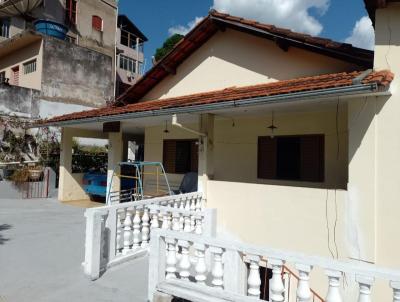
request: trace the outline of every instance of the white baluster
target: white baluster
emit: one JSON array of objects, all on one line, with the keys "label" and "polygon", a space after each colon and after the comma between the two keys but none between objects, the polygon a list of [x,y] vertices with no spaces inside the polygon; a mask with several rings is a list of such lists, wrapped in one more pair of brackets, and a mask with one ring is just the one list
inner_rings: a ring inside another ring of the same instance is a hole
[{"label": "white baluster", "polygon": [[124,247],[123,240],[123,235],[124,229],[123,218],[122,213],[117,211],[117,223],[116,248],[116,254],[118,255],[122,253],[123,245]]},{"label": "white baluster", "polygon": [[141,223],[140,212],[138,208],[136,208],[135,215],[133,221],[133,249],[136,249],[140,247],[141,235],[140,229],[141,225]]},{"label": "white baluster", "polygon": [[196,220],[195,233],[200,235],[201,233],[202,235],[202,221],[203,217],[201,215],[197,215],[195,218]]},{"label": "white baluster", "polygon": [[181,210],[185,210],[185,199],[181,198],[180,203],[179,209]]},{"label": "white baluster", "polygon": [[182,280],[189,280],[191,263],[190,264],[189,253],[189,242],[184,240],[179,240],[177,245],[181,247],[181,258],[179,263],[179,267],[180,271],[179,274]]},{"label": "white baluster", "polygon": [[153,209],[149,212],[151,212],[152,219],[151,220],[151,229],[159,228],[160,227],[159,224],[158,215],[158,211]]},{"label": "white baluster", "polygon": [[163,217],[162,229],[164,229],[169,230],[171,225],[171,220],[170,213],[166,211],[165,210]]},{"label": "white baluster", "polygon": [[249,274],[247,282],[248,286],[248,291],[247,291],[249,296],[256,297],[258,298],[260,296],[261,290],[260,292],[261,281],[259,269],[259,265],[260,257],[256,255],[249,255],[248,258],[250,262]]},{"label": "white baluster", "polygon": [[284,301],[284,295],[285,289],[282,278],[282,267],[284,263],[284,261],[277,259],[270,259],[268,264],[271,264],[272,268],[272,277],[270,281],[269,282],[271,294],[271,300],[274,302],[280,302]]},{"label": "white baluster", "polygon": [[374,281],[374,278],[372,277],[368,277],[356,275],[356,282],[360,283],[359,284],[359,295],[358,302],[370,302],[371,300],[371,287]]},{"label": "white baluster", "polygon": [[[158,213],[158,220],[163,222],[163,218],[164,219],[162,211],[160,210]],[[162,229],[162,226],[161,227]]]},{"label": "white baluster", "polygon": [[175,231],[180,231],[180,223],[179,225],[180,214],[178,213],[173,213],[172,226],[172,230]]},{"label": "white baluster", "polygon": [[142,218],[142,242],[141,246],[143,247],[147,247],[149,243],[149,236],[150,232],[149,223],[150,218],[149,216],[149,212],[148,208],[144,208],[144,210]]},{"label": "white baluster", "polygon": [[328,275],[329,285],[326,298],[326,302],[342,302],[342,299],[340,291],[340,282],[341,272],[339,271],[334,271],[328,270],[327,269],[326,273],[327,277]]},{"label": "white baluster", "polygon": [[195,210],[196,212],[196,200],[197,199],[193,198],[192,197],[190,207],[190,211],[194,212]]},{"label": "white baluster", "polygon": [[179,201],[177,197],[175,200],[174,198],[173,208],[178,209],[179,207]]},{"label": "white baluster", "polygon": [[309,284],[309,275],[312,269],[312,266],[308,265],[298,264],[296,264],[296,268],[299,272],[299,278],[297,290],[297,294],[298,302],[307,302],[311,300],[312,295]]},{"label": "white baluster", "polygon": [[183,208],[187,211],[190,211],[190,201],[191,200],[187,199],[185,201],[185,208]]},{"label": "white baluster", "polygon": [[129,209],[126,209],[124,223],[124,247],[122,252],[125,256],[130,250],[131,243],[132,237],[132,214]]},{"label": "white baluster", "polygon": [[194,232],[195,230],[196,221],[195,219],[195,215],[191,215],[190,218],[190,232]]},{"label": "white baluster", "polygon": [[196,210],[197,212],[201,212],[202,210],[202,199],[203,198],[200,197],[196,198]]},{"label": "white baluster", "polygon": [[184,215],[182,214],[180,214],[179,221],[179,231],[183,232],[184,230],[184,220],[185,222]]},{"label": "white baluster", "polygon": [[223,283],[224,269],[222,261],[222,256],[223,252],[222,248],[214,247],[210,247],[210,252],[214,255],[213,260],[213,265],[211,273],[212,277],[212,281],[211,282],[214,287],[222,289],[223,287]]},{"label": "white baluster", "polygon": [[392,286],[393,292],[393,302],[400,302],[400,282],[392,281],[390,283],[391,288]]},{"label": "white baluster", "polygon": [[196,257],[197,259],[195,269],[196,274],[195,276],[195,280],[200,284],[205,284],[206,276],[207,269],[205,259],[205,245],[203,244],[194,244],[194,247],[196,251]]},{"label": "white baluster", "polygon": [[186,214],[184,214],[184,230],[182,231],[187,232],[191,232],[191,220],[190,215]]},{"label": "white baluster", "polygon": [[175,243],[176,245],[175,239],[166,238],[167,249],[166,262],[166,279],[169,279],[176,278],[176,272],[177,270],[176,266],[177,262],[176,253]]}]

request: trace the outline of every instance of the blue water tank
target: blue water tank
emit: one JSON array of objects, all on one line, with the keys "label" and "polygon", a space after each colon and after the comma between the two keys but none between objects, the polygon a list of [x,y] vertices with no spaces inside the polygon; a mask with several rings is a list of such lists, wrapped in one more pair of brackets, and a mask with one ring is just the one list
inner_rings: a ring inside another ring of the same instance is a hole
[{"label": "blue water tank", "polygon": [[68,32],[68,28],[62,24],[53,21],[41,19],[34,21],[35,29],[36,31],[62,40],[65,40],[67,32]]}]

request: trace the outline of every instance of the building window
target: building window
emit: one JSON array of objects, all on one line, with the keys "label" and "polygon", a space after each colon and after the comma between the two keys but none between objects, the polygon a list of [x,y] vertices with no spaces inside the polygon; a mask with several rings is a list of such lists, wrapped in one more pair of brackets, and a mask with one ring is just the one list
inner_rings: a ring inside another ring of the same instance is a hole
[{"label": "building window", "polygon": [[2,37],[9,38],[10,22],[10,20],[6,18],[7,19],[0,19],[0,36]]},{"label": "building window", "polygon": [[67,24],[71,24],[75,25],[77,22],[77,1],[75,0],[66,0],[66,17],[65,15],[66,22]]},{"label": "building window", "polygon": [[11,84],[17,86],[19,85],[19,70],[20,70],[19,66],[14,66],[16,67],[11,68]]},{"label": "building window", "polygon": [[[137,37],[133,34],[121,28],[120,27],[121,33],[120,43],[123,45],[133,49],[136,49],[137,45]],[[143,52],[143,42],[139,41],[139,51],[142,52]]]},{"label": "building window", "polygon": [[24,72],[24,74],[28,74],[32,73],[36,71],[37,64],[36,59],[34,60],[32,60],[23,64]]},{"label": "building window", "polygon": [[97,16],[92,16],[92,28],[98,31],[103,31],[103,21],[101,17]]},{"label": "building window", "polygon": [[77,39],[75,37],[68,35],[66,37],[66,41],[67,41],[72,44],[77,44]]},{"label": "building window", "polygon": [[324,182],[324,135],[301,135],[299,136],[280,136],[272,138],[270,137],[258,137],[258,178],[265,179],[290,180],[317,182]]},{"label": "building window", "polygon": [[123,55],[120,55],[119,63],[119,67],[124,70],[129,71],[133,73],[136,73],[136,61],[133,59]]},{"label": "building window", "polygon": [[6,75],[5,71],[1,72],[0,73],[0,83],[2,84],[6,82]]},{"label": "building window", "polygon": [[163,147],[163,162],[164,168],[167,173],[184,174],[190,172],[198,172],[198,140],[164,140]]}]

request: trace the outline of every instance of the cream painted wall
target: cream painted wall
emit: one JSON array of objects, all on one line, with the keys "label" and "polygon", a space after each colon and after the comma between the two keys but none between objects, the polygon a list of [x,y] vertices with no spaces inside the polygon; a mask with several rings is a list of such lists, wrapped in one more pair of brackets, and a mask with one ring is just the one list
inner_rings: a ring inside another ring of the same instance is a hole
[{"label": "cream painted wall", "polygon": [[[275,122],[278,127],[276,135],[311,134],[325,134],[325,183],[318,183],[271,181],[257,179],[257,137],[268,135],[267,126],[270,122],[270,115],[263,117],[249,117],[235,118],[235,126],[232,128],[232,120],[216,116],[214,126],[213,157],[214,179],[207,182],[208,207],[218,208],[219,228],[224,232],[248,242],[329,256],[325,212],[328,201],[328,216],[331,240],[333,238],[332,227],[335,220],[335,194],[338,211],[338,225],[337,230],[339,255],[344,257],[348,255],[346,243],[345,218],[347,171],[347,140],[347,103],[342,103],[339,108],[339,160],[337,160],[336,104],[325,111],[302,113],[281,113],[276,116]],[[183,139],[198,138],[194,134],[173,127],[168,134],[163,133],[164,126],[146,128],[145,137],[145,161],[162,161],[163,153],[163,139]],[[183,175],[167,175],[171,181],[179,182]],[[186,126],[197,129],[196,124]],[[278,233],[275,227],[280,227]]]},{"label": "cream painted wall", "polygon": [[271,122],[271,114],[260,117],[236,118],[234,128],[231,120],[216,117],[214,136],[214,171],[216,180],[255,183],[261,183],[290,186],[319,187],[337,188],[346,189],[347,181],[347,104],[340,104],[339,117],[339,158],[337,152],[338,143],[336,129],[336,103],[330,111],[322,112],[294,113],[275,113],[275,125],[278,127],[274,135],[320,134],[325,134],[325,183],[312,183],[289,181],[261,180],[257,178],[257,145],[259,136],[266,136],[270,133],[267,127]]},{"label": "cream painted wall", "polygon": [[400,150],[400,124],[399,120],[400,106],[400,4],[389,3],[386,9],[377,10],[376,16],[376,26],[375,69],[379,70],[384,69],[389,69],[395,74],[395,78],[391,85],[392,96],[388,99],[380,98],[376,100],[377,116],[375,133],[376,137],[376,152],[375,156],[377,160],[376,169],[376,217],[377,221],[376,232],[377,236],[376,243],[377,262],[381,264],[393,266],[400,269],[400,243],[398,242],[400,226],[399,222],[398,213],[400,213],[400,162],[399,158]]},{"label": "cream painted wall", "polygon": [[224,32],[219,32],[180,65],[177,69],[177,75],[170,75],[149,92],[142,100],[146,100],[171,97],[235,86],[244,86],[275,81],[329,73],[353,70],[360,68],[352,64],[293,47],[287,53],[280,49],[274,42],[232,30],[228,29]]},{"label": "cream painted wall", "polygon": [[[42,41],[37,41],[22,48],[15,52],[0,59],[0,72],[5,71],[7,78],[10,78],[10,83],[12,83],[12,68],[18,66],[19,66],[19,82],[18,86],[35,89],[37,90],[41,90],[42,67],[43,57],[43,45]],[[30,61],[36,59],[36,71],[28,74],[24,74],[24,68],[23,64]]]}]

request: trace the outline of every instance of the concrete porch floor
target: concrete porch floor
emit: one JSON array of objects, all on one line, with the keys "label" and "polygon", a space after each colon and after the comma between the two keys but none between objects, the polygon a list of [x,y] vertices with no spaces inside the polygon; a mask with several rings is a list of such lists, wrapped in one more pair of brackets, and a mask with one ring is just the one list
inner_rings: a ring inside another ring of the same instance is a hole
[{"label": "concrete porch floor", "polygon": [[15,302],[34,301],[38,302],[45,301],[59,302],[64,301],[117,301],[121,302],[125,301],[136,302],[146,301],[147,293],[147,258],[137,260],[107,271],[99,280],[92,282],[84,276],[81,264],[84,258],[84,237],[85,229],[84,208],[63,204],[54,199],[36,200],[0,199],[0,301]]}]

